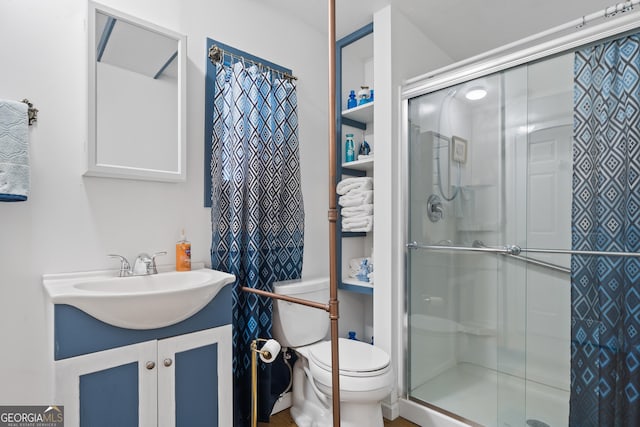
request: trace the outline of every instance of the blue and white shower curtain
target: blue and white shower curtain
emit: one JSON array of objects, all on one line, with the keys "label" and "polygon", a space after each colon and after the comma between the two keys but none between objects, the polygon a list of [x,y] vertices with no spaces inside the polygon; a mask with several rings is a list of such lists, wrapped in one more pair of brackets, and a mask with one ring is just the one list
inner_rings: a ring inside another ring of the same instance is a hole
[{"label": "blue and white shower curtain", "polygon": [[[572,246],[574,250],[640,252],[640,35],[633,35],[582,49],[575,54],[574,73],[574,150],[572,225]],[[572,260],[572,325],[570,427],[607,426],[640,426],[640,260],[636,258],[573,255]]]},{"label": "blue and white shower curtain", "polygon": [[[271,338],[273,300],[240,291],[241,286],[271,291],[273,282],[299,278],[302,270],[303,252],[304,212],[300,179],[296,90],[291,81],[275,77],[256,66],[246,67],[241,63],[236,63],[231,67],[216,65],[211,169],[212,187],[212,236],[211,259],[213,268],[235,274],[237,279],[233,286],[233,357],[235,426],[248,425],[250,417],[250,342],[256,338]],[[265,421],[272,409],[262,396],[268,395],[270,380],[270,365],[260,364],[258,382],[260,386],[260,419]]]}]

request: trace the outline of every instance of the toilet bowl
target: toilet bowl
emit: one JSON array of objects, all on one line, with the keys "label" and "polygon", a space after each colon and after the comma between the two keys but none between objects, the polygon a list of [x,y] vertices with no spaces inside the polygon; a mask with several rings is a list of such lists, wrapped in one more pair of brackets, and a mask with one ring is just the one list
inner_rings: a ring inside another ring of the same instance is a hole
[{"label": "toilet bowl", "polygon": [[[293,404],[291,408],[291,414],[298,427],[332,427],[332,399],[331,342],[325,339],[329,326],[328,314],[324,311],[279,300],[274,303],[273,334],[283,347],[291,348],[299,355],[293,369]],[[338,342],[339,351],[340,410],[342,427],[355,427],[360,426],[383,427],[381,401],[391,392],[395,379],[389,356],[386,352],[372,345],[357,341],[340,338]],[[328,278],[319,279],[299,280],[274,283],[274,292],[318,302],[327,302],[329,297]]]}]

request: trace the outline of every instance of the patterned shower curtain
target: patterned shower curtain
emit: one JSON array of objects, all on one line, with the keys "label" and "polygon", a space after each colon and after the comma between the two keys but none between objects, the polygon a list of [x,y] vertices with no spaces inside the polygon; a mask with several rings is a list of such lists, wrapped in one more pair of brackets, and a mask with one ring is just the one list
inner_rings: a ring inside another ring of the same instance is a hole
[{"label": "patterned shower curtain", "polygon": [[[574,67],[574,148],[572,230],[572,245],[575,250],[639,252],[640,245],[640,35],[633,35],[576,51]],[[640,426],[640,261],[636,258],[592,256],[572,256],[572,326],[570,427],[603,426]]]},{"label": "patterned shower curtain", "polygon": [[[235,63],[232,68],[216,65],[211,169],[212,185],[212,243],[211,252],[212,268],[235,274],[237,279],[233,286],[233,362],[234,384],[234,426],[249,425],[251,393],[250,343],[254,338],[271,338],[272,300],[240,291],[241,286],[271,291],[273,282],[297,278],[301,275],[303,256],[304,211],[301,191],[297,128],[297,102],[295,86],[288,80],[276,78],[256,66],[246,67],[241,63]],[[269,397],[271,366],[259,362],[259,419],[266,422],[272,407]]]}]

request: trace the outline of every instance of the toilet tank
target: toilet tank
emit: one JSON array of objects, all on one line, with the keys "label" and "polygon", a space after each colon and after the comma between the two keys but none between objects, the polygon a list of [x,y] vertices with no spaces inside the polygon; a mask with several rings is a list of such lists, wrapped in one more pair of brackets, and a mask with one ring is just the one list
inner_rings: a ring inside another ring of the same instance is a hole
[{"label": "toilet tank", "polygon": [[[274,303],[273,316],[273,336],[284,347],[299,347],[323,340],[327,334],[330,324],[328,312],[319,309],[275,299]],[[274,293],[327,304],[329,300],[329,278],[316,278],[314,279],[301,279],[277,282],[273,283]]]}]

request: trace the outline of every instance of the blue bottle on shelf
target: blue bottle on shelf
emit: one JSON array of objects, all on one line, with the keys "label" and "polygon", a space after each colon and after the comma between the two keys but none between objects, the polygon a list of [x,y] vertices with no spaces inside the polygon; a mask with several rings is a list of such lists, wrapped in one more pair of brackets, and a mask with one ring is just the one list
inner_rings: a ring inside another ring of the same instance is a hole
[{"label": "blue bottle on shelf", "polygon": [[345,149],[345,160],[344,158],[345,163],[348,162],[353,162],[355,159],[355,145],[353,139],[353,134],[346,134]]},{"label": "blue bottle on shelf", "polygon": [[351,90],[349,94],[349,97],[347,103],[347,107],[348,109],[356,107],[357,105],[356,95],[354,90]]},{"label": "blue bottle on shelf", "polygon": [[353,340],[359,340],[356,337],[356,332],[354,331],[348,331],[348,339]]}]

